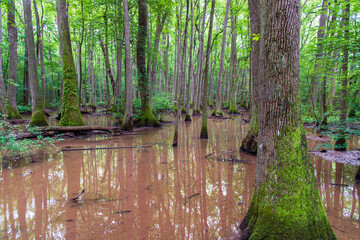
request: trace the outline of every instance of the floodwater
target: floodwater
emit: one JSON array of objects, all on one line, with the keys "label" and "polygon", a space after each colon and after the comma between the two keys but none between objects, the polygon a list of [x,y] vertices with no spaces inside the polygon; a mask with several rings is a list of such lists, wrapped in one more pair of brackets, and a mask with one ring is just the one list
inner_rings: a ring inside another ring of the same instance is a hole
[{"label": "floodwater", "polygon": [[[58,148],[67,150],[48,156],[43,156],[44,160],[28,165],[11,169],[6,169],[0,173],[0,239],[189,239],[227,239],[236,234],[237,228],[249,207],[255,179],[256,158],[245,154],[238,155],[237,151],[248,127],[242,123],[241,118],[224,120],[208,120],[209,132],[209,140],[200,140],[201,118],[195,118],[191,123],[181,123],[179,135],[179,146],[175,148],[171,147],[174,125],[168,125],[160,129],[154,129],[137,132],[133,134],[114,137],[99,135],[88,138],[68,140],[57,143]],[[315,156],[313,162],[320,193],[331,224],[339,239],[360,239],[360,187],[352,182],[358,167],[325,161]],[[241,163],[232,163],[229,159],[245,160]],[[85,189],[77,201],[71,200]],[[317,144],[313,141],[308,143],[312,149]]]}]

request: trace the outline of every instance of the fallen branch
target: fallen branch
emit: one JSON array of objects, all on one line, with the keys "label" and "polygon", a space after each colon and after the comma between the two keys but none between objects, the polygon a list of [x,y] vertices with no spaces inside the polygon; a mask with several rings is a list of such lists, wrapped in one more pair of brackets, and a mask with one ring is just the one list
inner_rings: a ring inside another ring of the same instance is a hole
[{"label": "fallen branch", "polygon": [[129,213],[132,211],[128,210],[124,210],[124,211],[113,212],[112,214],[118,214]]},{"label": "fallen branch", "polygon": [[129,146],[113,147],[109,147],[93,148],[63,148],[62,150],[63,152],[72,151],[83,151],[100,150],[107,150],[118,149],[135,148],[149,148],[153,146],[154,145],[144,145],[142,146]]},{"label": "fallen branch", "polygon": [[95,126],[50,126],[48,127],[41,127],[35,128],[38,130],[47,132],[47,131],[66,132],[70,132],[89,131],[96,131],[94,130],[103,131],[109,131],[107,132],[116,131],[121,131],[120,127],[113,127]]}]

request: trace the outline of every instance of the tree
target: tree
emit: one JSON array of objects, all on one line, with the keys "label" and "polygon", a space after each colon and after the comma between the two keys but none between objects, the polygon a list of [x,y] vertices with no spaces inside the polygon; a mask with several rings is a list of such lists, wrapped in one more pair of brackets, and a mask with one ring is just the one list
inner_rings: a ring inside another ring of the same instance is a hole
[{"label": "tree", "polygon": [[345,7],[341,21],[344,28],[344,36],[345,42],[343,45],[343,58],[341,70],[342,70],[341,75],[341,92],[340,115],[339,120],[340,126],[339,133],[336,140],[335,145],[335,150],[340,151],[345,151],[347,150],[345,134],[347,114],[348,105],[347,107],[348,93],[348,68],[349,48],[348,44],[349,38],[349,28],[350,8],[350,4],[349,0],[345,0]]},{"label": "tree", "polygon": [[206,56],[205,63],[205,67],[203,75],[203,82],[204,86],[203,89],[202,110],[202,126],[201,131],[200,138],[204,138],[207,139],[208,137],[207,120],[207,116],[208,96],[208,82],[210,54],[212,37],[213,22],[214,18],[215,6],[215,0],[212,0],[212,3],[210,16],[209,31],[208,38]]},{"label": "tree", "polygon": [[141,104],[142,111],[140,120],[139,125],[142,126],[151,126],[158,127],[161,125],[155,117],[152,112],[150,104],[150,98],[148,73],[146,67],[146,46],[148,34],[148,8],[146,0],[138,0],[138,6],[139,10],[138,19],[138,29],[137,52],[137,57],[138,79],[138,85],[140,90]]},{"label": "tree", "polygon": [[124,23],[125,37],[125,67],[126,89],[126,109],[121,128],[124,130],[132,130],[133,128],[133,116],[132,95],[132,86],[131,59],[130,38],[130,31],[129,20],[128,5],[127,0],[123,0]]},{"label": "tree", "polygon": [[259,124],[258,119],[258,95],[259,73],[259,54],[260,48],[259,41],[260,27],[259,6],[260,0],[249,0],[248,3],[250,15],[251,37],[251,42],[250,65],[250,77],[252,82],[251,93],[250,100],[251,98],[251,103],[250,110],[251,120],[249,129],[246,135],[241,144],[240,150],[252,154],[256,155],[257,151],[258,137]]},{"label": "tree", "polygon": [[28,50],[28,67],[29,79],[31,91],[32,113],[31,121],[29,125],[32,126],[46,126],[48,125],[45,118],[44,112],[44,108],[42,95],[40,92],[37,67],[37,61],[35,53],[35,48],[33,30],[32,20],[31,5],[31,0],[23,0],[24,10],[24,21],[26,25],[25,30],[27,44]]},{"label": "tree", "polygon": [[[6,98],[5,100],[6,92],[5,83],[2,68],[2,34],[3,36],[2,29],[2,20],[0,23],[0,112],[2,115],[1,117],[7,116],[5,114],[5,104]],[[1,4],[1,0],[0,2],[0,18],[1,20],[2,13]],[[5,118],[6,120],[6,117]]]},{"label": "tree", "polygon": [[242,239],[337,239],[329,223],[319,195],[311,161],[309,156],[305,132],[301,119],[299,89],[300,0],[285,0],[281,1],[261,0],[259,8],[261,22],[259,80],[259,107],[259,140],[255,187],[250,206],[247,213],[240,226],[243,231]]},{"label": "tree", "polygon": [[76,73],[75,68],[70,37],[69,24],[68,20],[66,0],[56,0],[56,6],[59,28],[60,45],[62,46],[63,75],[63,93],[62,100],[60,126],[80,126],[84,125],[83,119],[82,119],[79,107],[78,89],[78,85],[76,77]]},{"label": "tree", "polygon": [[9,49],[9,63],[8,84],[7,93],[6,112],[9,119],[17,119],[21,118],[17,108],[17,89],[16,84],[17,86],[17,29],[15,19],[15,4],[13,0],[8,1],[8,21],[7,25],[8,27]]},{"label": "tree", "polygon": [[221,88],[223,76],[224,69],[223,71],[224,64],[225,48],[225,46],[226,42],[228,18],[229,8],[231,0],[227,0],[226,5],[225,15],[224,20],[224,29],[222,38],[221,49],[220,65],[219,66],[220,68],[219,72],[219,76],[217,86],[216,105],[216,109],[213,114],[216,115],[222,115],[221,108],[222,103],[221,100]]}]

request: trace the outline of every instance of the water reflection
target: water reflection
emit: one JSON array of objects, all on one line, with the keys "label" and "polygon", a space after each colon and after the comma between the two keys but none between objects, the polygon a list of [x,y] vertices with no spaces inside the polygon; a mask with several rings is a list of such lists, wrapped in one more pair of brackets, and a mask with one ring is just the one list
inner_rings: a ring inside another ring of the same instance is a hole
[{"label": "water reflection", "polygon": [[[209,140],[199,140],[201,119],[196,119],[191,123],[181,123],[179,145],[176,149],[168,145],[172,141],[173,126],[168,126],[161,129],[143,131],[140,135],[122,136],[110,139],[103,136],[97,136],[82,140],[75,140],[59,143],[59,147],[70,146],[74,148],[138,146],[134,148],[118,148],[120,149],[63,152],[54,158],[24,167],[2,171],[0,179],[0,218],[1,226],[0,238],[9,239],[123,239],[214,239],[226,239],[234,234],[250,203],[255,177],[255,162],[240,164],[205,159],[204,156],[212,152],[223,155],[230,154],[238,148],[246,132],[246,125],[241,124],[240,119],[220,121],[209,120]],[[333,228],[340,239],[355,239],[360,233],[358,220],[360,211],[359,190],[352,182],[357,168],[323,161],[318,158],[313,158],[321,196]],[[85,192],[80,201],[76,202],[70,200],[85,188]],[[255,160],[252,156],[241,154],[240,159]],[[140,147],[155,143],[151,148]]]}]

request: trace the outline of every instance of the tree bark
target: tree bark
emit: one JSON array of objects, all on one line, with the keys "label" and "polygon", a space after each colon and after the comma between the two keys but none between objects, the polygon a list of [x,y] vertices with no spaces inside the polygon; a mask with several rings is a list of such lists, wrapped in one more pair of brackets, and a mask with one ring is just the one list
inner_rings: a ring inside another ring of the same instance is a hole
[{"label": "tree bark", "polygon": [[221,52],[219,70],[219,76],[217,86],[216,108],[215,112],[216,114],[217,115],[222,115],[221,108],[222,103],[221,98],[221,92],[222,92],[221,88],[223,77],[224,65],[225,49],[228,20],[228,16],[230,4],[231,0],[227,0],[226,5],[225,15],[224,20],[224,27],[221,46]]},{"label": "tree bark", "polygon": [[130,38],[130,29],[129,20],[128,5],[127,0],[123,0],[124,25],[125,35],[125,68],[126,90],[126,107],[121,129],[131,131],[133,128],[133,116],[132,95],[132,81],[131,60]]},{"label": "tree bark", "polygon": [[44,110],[43,99],[40,90],[38,78],[37,63],[35,52],[35,45],[34,40],[32,20],[31,5],[31,0],[23,0],[24,12],[24,21],[26,25],[25,30],[26,38],[28,49],[29,80],[30,84],[31,91],[32,111],[32,115],[31,119],[30,126],[46,126],[48,125],[45,119]]},{"label": "tree bark", "polygon": [[[2,69],[2,42],[3,32],[2,25],[2,21],[0,21],[0,118],[2,118],[5,120],[7,119],[6,116],[5,108],[6,98],[5,99],[6,93],[5,82]],[[0,0],[0,19],[2,19],[2,10],[1,5],[2,1]]]},{"label": "tree bark", "polygon": [[202,109],[202,126],[201,131],[200,138],[206,139],[208,138],[207,117],[208,96],[208,82],[210,54],[212,37],[213,23],[215,8],[215,0],[212,0],[212,3],[210,17],[209,29],[207,47],[205,65],[205,67],[203,75],[203,82],[204,86],[203,90]]},{"label": "tree bark", "polygon": [[[251,93],[250,97],[251,101],[251,106],[250,110],[251,120],[249,129],[246,136],[243,140],[241,145],[240,150],[254,155],[257,153],[259,124],[258,119],[258,101],[259,69],[259,60],[260,43],[259,39],[260,29],[260,25],[259,6],[260,0],[249,0],[248,4],[249,6],[250,16],[251,38],[252,38],[250,58],[250,79],[252,80]],[[244,98],[242,95],[242,102]]]},{"label": "tree bark", "polygon": [[75,66],[73,57],[70,36],[69,24],[68,20],[66,0],[56,0],[56,7],[59,26],[59,30],[60,44],[62,48],[63,74],[63,88],[61,112],[61,117],[60,121],[59,126],[80,126],[84,125],[83,119],[82,119],[79,107],[78,86],[76,76]]},{"label": "tree bark", "polygon": [[341,70],[341,79],[342,77],[341,86],[341,98],[340,107],[339,128],[339,132],[335,144],[335,151],[346,151],[347,149],[345,130],[346,130],[346,125],[348,105],[347,103],[348,97],[348,69],[349,47],[349,30],[350,8],[350,4],[349,0],[345,0],[345,9],[343,9],[342,24],[343,29],[344,27],[344,37],[345,43],[343,47],[343,58]]},{"label": "tree bark", "polygon": [[139,124],[141,126],[152,126],[159,127],[161,124],[156,119],[152,112],[150,104],[150,94],[149,87],[150,89],[148,75],[146,67],[146,48],[148,33],[148,8],[146,0],[138,0],[138,4],[139,12],[138,21],[139,25],[138,30],[137,53],[138,82],[138,84],[140,91],[141,103],[142,111],[141,118]]},{"label": "tree bark", "polygon": [[232,114],[239,114],[239,111],[237,110],[236,97],[236,93],[238,78],[238,71],[237,54],[236,41],[237,37],[236,24],[237,17],[232,15],[231,20],[232,37],[231,40],[231,69],[232,69],[230,89],[230,98],[229,96],[230,102],[229,113]]},{"label": "tree bark", "polygon": [[242,239],[336,239],[327,218],[318,190],[312,164],[308,151],[305,131],[301,120],[299,86],[299,56],[300,22],[300,0],[284,0],[280,1],[266,0],[261,0],[259,9],[261,22],[259,81],[259,108],[259,144],[256,174],[255,187],[250,206],[247,213],[240,226],[243,231]]},{"label": "tree bark", "polygon": [[[10,0],[8,6],[8,21],[7,25],[8,27],[9,49],[9,61],[8,86],[6,96],[7,94],[6,111],[7,117],[10,119],[20,119],[21,117],[18,111],[17,106],[17,86],[16,88],[17,80],[17,29],[15,19],[15,4],[13,0]],[[26,68],[28,66],[23,66]]]}]

